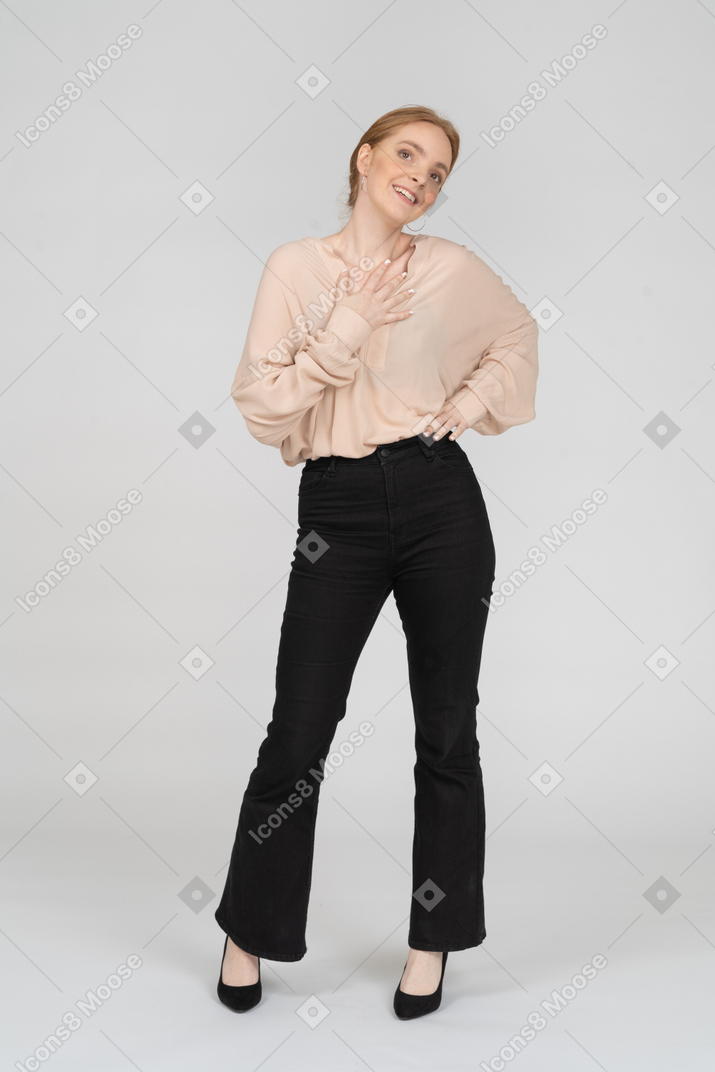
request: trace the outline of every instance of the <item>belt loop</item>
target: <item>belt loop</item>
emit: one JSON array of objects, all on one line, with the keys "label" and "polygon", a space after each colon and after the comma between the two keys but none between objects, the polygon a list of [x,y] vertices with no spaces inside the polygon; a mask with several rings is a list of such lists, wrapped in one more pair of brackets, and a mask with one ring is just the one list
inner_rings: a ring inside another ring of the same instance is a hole
[{"label": "belt loop", "polygon": [[336,456],[331,454],[331,459],[328,471],[330,476],[335,476],[336,464]]},{"label": "belt loop", "polygon": [[434,455],[431,447],[427,444],[423,438],[421,433],[416,437],[422,450],[428,461],[434,461]]}]

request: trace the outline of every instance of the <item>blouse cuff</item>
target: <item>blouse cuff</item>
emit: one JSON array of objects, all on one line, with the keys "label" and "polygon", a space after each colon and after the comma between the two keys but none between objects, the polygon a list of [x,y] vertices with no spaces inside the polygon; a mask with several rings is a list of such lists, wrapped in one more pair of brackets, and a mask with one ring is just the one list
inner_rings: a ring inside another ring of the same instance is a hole
[{"label": "blouse cuff", "polygon": [[324,329],[333,333],[346,347],[352,356],[366,340],[372,331],[372,326],[358,313],[346,306],[338,304],[334,307]]},{"label": "blouse cuff", "polygon": [[489,412],[487,408],[476,393],[469,387],[465,387],[449,400],[459,411],[467,422],[469,427],[473,427],[476,423],[484,418]]}]

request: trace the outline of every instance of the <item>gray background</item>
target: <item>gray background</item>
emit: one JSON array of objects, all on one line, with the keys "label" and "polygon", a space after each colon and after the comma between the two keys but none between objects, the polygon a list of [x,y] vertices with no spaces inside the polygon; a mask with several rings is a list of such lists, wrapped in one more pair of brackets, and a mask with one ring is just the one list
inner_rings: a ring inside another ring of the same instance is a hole
[{"label": "gray background", "polygon": [[[710,1020],[715,949],[712,765],[715,693],[708,663],[715,627],[711,553],[714,508],[712,295],[715,248],[712,57],[715,8],[699,2],[340,3],[27,3],[1,4],[0,268],[3,290],[0,477],[5,539],[1,621],[3,825],[1,835],[3,1068],[23,1060],[133,952],[144,962],[47,1062],[54,1069],[271,1069],[475,1069],[492,1060],[541,1004],[600,952],[609,963],[505,1068],[578,1072],[712,1067]],[[376,116],[407,103],[428,104],[450,117],[462,135],[462,154],[425,228],[476,250],[541,321],[537,420],[498,437],[462,436],[485,493],[497,549],[497,587],[598,487],[608,500],[489,618],[477,716],[487,797],[486,942],[450,957],[440,1012],[407,1026],[395,1019],[390,1002],[407,953],[414,755],[404,638],[390,598],[361,658],[336,746],[365,718],[376,731],[322,788],[306,958],[297,964],[263,963],[264,1003],[238,1022],[215,998],[223,935],[214,921],[243,791],[270,716],[279,630],[296,531],[299,470],[251,438],[229,394],[264,259],[281,242],[340,230],[350,151]],[[16,602],[133,487],[143,499],[29,614]],[[17,137],[133,22],[143,33],[28,150]],[[539,80],[547,95],[494,149],[481,137]],[[552,89],[541,74],[600,22],[608,35]],[[198,645],[203,673],[196,679],[180,663]],[[81,298],[97,315],[67,316]]]}]

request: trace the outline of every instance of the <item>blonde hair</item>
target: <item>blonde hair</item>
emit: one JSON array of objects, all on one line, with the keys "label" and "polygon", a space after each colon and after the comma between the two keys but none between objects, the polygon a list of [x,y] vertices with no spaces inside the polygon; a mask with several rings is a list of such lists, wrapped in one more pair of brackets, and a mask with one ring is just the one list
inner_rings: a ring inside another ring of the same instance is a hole
[{"label": "blonde hair", "polygon": [[452,151],[452,158],[448,174],[453,170],[459,152],[460,136],[453,124],[447,119],[442,117],[431,108],[416,105],[400,108],[386,113],[375,121],[360,139],[350,158],[348,208],[352,209],[356,202],[361,176],[357,166],[357,158],[360,147],[367,143],[373,148],[395,131],[407,124],[417,122],[429,122],[442,129],[450,143]]}]

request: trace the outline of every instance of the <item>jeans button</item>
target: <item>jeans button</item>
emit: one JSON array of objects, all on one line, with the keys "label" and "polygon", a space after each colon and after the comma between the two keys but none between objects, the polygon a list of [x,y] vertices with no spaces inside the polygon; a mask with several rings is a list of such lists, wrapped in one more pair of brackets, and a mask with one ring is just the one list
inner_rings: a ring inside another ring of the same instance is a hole
[{"label": "jeans button", "polygon": [[381,456],[384,457],[388,456],[390,452],[387,448],[382,448],[380,452]]}]

